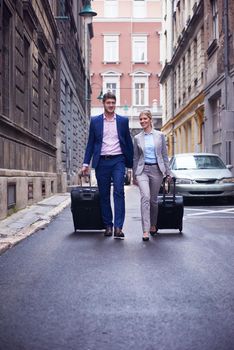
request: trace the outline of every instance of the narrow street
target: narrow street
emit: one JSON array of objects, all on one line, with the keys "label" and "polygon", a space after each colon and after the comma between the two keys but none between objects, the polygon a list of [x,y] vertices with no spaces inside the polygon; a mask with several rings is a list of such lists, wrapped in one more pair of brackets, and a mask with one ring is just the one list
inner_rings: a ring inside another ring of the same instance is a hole
[{"label": "narrow street", "polygon": [[234,222],[234,208],[230,206],[214,207],[188,206],[185,211],[184,231],[182,235],[175,231],[161,233],[147,242],[142,242],[141,235],[138,189],[134,186],[126,187],[127,216],[125,228],[126,238],[123,242],[108,237],[104,238],[102,233],[73,233],[73,227],[70,208],[65,209],[47,228],[38,232],[3,254],[0,258],[1,269],[0,288],[0,350],[46,350],[50,349],[63,350],[87,350],[102,349],[126,350],[130,349],[185,350],[197,349],[228,350],[234,349],[234,282],[233,278],[234,264],[233,248],[234,242],[233,228]]}]

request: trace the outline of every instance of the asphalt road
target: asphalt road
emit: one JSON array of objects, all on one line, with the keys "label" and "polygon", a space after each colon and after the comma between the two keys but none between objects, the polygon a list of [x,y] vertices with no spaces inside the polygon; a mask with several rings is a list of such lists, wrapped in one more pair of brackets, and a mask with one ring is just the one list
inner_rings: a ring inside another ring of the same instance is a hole
[{"label": "asphalt road", "polygon": [[100,233],[74,233],[70,209],[66,209],[44,230],[38,232],[0,256],[0,346],[1,350],[156,350],[234,350],[234,208],[230,206],[188,206],[185,211],[183,235],[175,231],[163,231],[148,242],[142,242],[139,209],[139,195],[136,187],[126,187],[127,214],[125,227],[126,239],[122,241],[117,241]]}]

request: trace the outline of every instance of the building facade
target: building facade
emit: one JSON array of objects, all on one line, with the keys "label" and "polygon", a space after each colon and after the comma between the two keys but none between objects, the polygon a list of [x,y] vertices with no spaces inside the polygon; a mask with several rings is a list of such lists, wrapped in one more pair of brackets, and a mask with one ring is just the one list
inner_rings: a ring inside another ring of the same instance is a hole
[{"label": "building facade", "polygon": [[57,118],[56,107],[57,103],[56,86],[56,41],[59,34],[53,17],[48,2],[44,1],[39,2],[2,0],[0,6],[0,107],[0,218],[4,217],[10,212],[24,207],[29,204],[39,200],[56,192],[57,185],[56,164],[56,132]]},{"label": "building facade", "polygon": [[225,163],[234,166],[234,44],[233,40],[234,26],[234,2],[229,0],[222,1],[220,0],[213,0],[204,3],[205,14],[205,33],[207,33],[205,39],[205,51],[207,59],[207,66],[205,90],[205,151],[212,152],[219,154]]},{"label": "building facade", "polygon": [[57,58],[59,67],[58,72],[58,93],[60,102],[58,108],[59,121],[57,127],[57,170],[60,177],[60,191],[65,191],[68,185],[73,185],[78,183],[78,174],[81,168],[83,161],[86,142],[90,110],[90,102],[88,103],[90,96],[90,75],[89,71],[90,41],[93,35],[93,31],[92,24],[87,25],[84,20],[79,14],[83,6],[83,1],[66,0],[55,1],[51,0],[51,6],[58,28],[60,34],[57,47]]},{"label": "building facade", "polygon": [[162,131],[166,134],[168,143],[168,152],[171,157],[174,153],[191,152],[199,152],[204,150],[204,94],[205,72],[204,30],[204,4],[203,0],[177,1],[165,0],[163,8],[163,26],[161,38],[163,51],[162,60],[163,69],[160,78],[163,93],[163,124]]},{"label": "building facade", "polygon": [[148,1],[140,0],[97,0],[92,4],[98,14],[93,23],[95,36],[92,41],[91,84],[92,94],[91,107],[92,115],[99,115],[103,110],[101,101],[97,99],[101,92],[111,91],[115,93],[117,98],[117,113],[129,117],[130,127],[133,133],[137,132],[140,126],[138,121],[139,113],[144,109],[150,109],[153,114],[156,128],[161,128],[161,109],[159,75],[161,70],[160,59],[161,4],[161,1],[155,0]]},{"label": "building facade", "polygon": [[79,12],[83,5],[83,1],[67,0],[56,1],[52,0],[0,0],[0,7],[0,220],[15,211],[49,196],[58,191],[65,191],[67,183],[77,183],[77,174],[82,163],[87,131],[88,91],[85,91],[84,86],[90,87],[87,54],[84,45],[84,35],[87,34],[86,43],[88,48],[90,38],[92,34],[92,24],[86,27],[83,18],[79,17]]}]

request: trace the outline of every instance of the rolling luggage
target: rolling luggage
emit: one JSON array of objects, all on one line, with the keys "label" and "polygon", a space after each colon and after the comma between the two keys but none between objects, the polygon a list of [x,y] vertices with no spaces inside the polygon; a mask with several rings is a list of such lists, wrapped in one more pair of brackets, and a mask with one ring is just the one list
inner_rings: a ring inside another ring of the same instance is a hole
[{"label": "rolling luggage", "polygon": [[[183,217],[184,209],[183,200],[183,196],[179,196],[175,194],[176,180],[173,176],[173,194],[166,194],[165,183],[165,178],[163,181],[163,195],[158,195],[158,210],[157,229],[179,229],[180,232],[182,232],[183,226]],[[170,191],[170,185],[168,191]]]},{"label": "rolling luggage", "polygon": [[89,186],[82,186],[82,176],[80,176],[81,182],[81,186],[73,188],[71,191],[71,208],[73,219],[75,232],[77,230],[95,231],[93,230],[103,230],[104,226],[101,213],[100,203],[100,199],[98,187],[91,187],[91,181],[89,175]]}]

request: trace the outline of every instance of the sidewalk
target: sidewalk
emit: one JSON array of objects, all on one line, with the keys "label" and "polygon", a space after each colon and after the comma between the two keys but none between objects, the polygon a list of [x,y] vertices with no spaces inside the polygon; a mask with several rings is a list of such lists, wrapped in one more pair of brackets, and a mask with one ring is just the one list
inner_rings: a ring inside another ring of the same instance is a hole
[{"label": "sidewalk", "polygon": [[53,218],[57,215],[66,207],[70,204],[70,193],[61,193],[45,199],[16,213],[1,221],[0,222],[0,255],[7,250],[32,234],[38,230],[43,228],[48,225]]}]

